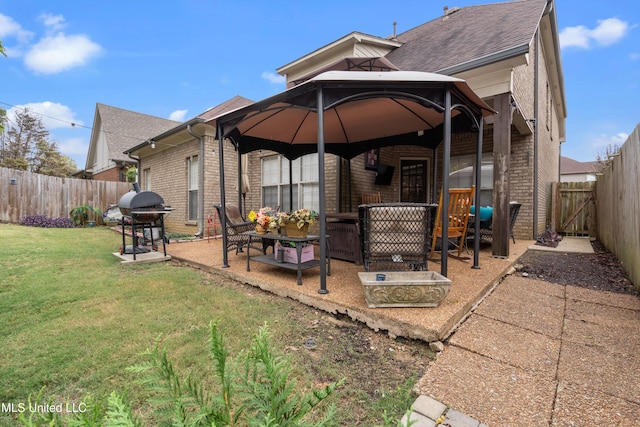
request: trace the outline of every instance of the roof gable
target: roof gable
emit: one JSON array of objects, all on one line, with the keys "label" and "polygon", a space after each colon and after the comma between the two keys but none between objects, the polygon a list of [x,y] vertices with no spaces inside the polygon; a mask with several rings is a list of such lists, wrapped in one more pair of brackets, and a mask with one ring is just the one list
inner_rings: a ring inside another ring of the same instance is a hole
[{"label": "roof gable", "polygon": [[471,6],[452,10],[445,15],[400,34],[396,37],[403,45],[387,55],[387,58],[401,69],[432,72],[445,72],[454,66],[512,50],[528,52],[528,47],[532,40],[546,5],[547,0],[522,0],[510,2]]},{"label": "roof gable", "polygon": [[146,140],[178,125],[179,122],[145,114],[135,112],[103,104],[97,102],[89,150],[86,163],[86,169],[91,169],[95,161],[95,155],[100,134],[107,147],[109,161],[132,161],[129,157],[123,153],[128,148],[138,142]]},{"label": "roof gable", "polygon": [[583,162],[577,161],[573,159],[567,157],[561,156],[560,167],[561,173],[562,175],[571,174],[595,174],[598,169],[598,161]]},{"label": "roof gable", "polygon": [[232,98],[216,106],[210,108],[204,112],[197,116],[197,117],[207,121],[217,116],[235,109],[243,107],[255,103],[251,100],[238,95],[237,95]]}]

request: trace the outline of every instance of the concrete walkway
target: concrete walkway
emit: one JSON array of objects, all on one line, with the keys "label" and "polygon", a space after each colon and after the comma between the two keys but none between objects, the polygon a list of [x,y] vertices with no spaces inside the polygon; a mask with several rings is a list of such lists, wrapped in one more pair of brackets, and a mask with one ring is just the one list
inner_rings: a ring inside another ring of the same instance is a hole
[{"label": "concrete walkway", "polygon": [[[609,425],[618,426],[640,426],[640,299],[636,296],[596,291],[578,287],[561,285],[510,275],[505,278],[450,338],[447,345],[416,386],[421,394],[413,406],[411,418],[417,421],[414,427],[441,425],[446,426],[584,426]],[[576,245],[576,251],[587,250],[588,239],[581,242],[566,237],[564,249]]]}]

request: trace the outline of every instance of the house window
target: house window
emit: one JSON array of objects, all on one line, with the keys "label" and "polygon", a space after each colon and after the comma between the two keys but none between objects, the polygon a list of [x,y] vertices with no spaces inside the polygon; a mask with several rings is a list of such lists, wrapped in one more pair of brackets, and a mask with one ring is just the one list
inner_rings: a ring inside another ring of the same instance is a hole
[{"label": "house window", "polygon": [[427,199],[427,193],[428,189],[427,184],[427,160],[415,160],[401,160],[401,202],[424,203]]},{"label": "house window", "polygon": [[[290,188],[293,192],[293,209],[305,208],[319,211],[319,187],[317,155],[311,154],[291,161],[280,155],[267,157],[262,159],[262,206],[279,207],[284,211],[288,211],[290,206]],[[292,168],[291,188],[289,172],[290,164]]]},{"label": "house window", "polygon": [[143,188],[148,191],[151,191],[151,172],[150,168],[148,168],[143,170]]},{"label": "house window", "polygon": [[[450,161],[449,188],[468,188],[475,184],[475,155],[453,156]],[[491,153],[486,153],[482,155],[481,178],[481,187],[480,206],[493,206],[493,158]]]},{"label": "house window", "polygon": [[197,220],[198,196],[199,171],[198,156],[187,157],[188,192],[188,220]]}]

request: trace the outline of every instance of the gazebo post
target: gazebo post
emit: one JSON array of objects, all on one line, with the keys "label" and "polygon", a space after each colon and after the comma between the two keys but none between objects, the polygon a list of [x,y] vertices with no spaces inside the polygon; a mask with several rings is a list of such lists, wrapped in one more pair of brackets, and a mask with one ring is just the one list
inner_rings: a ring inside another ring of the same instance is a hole
[{"label": "gazebo post", "polygon": [[217,123],[217,131],[219,158],[219,167],[221,200],[220,219],[223,242],[223,263],[222,268],[228,268],[229,266],[228,262],[227,243],[226,214],[225,182],[224,177],[224,170],[223,139],[222,126]]},{"label": "gazebo post", "polygon": [[320,288],[317,293],[323,294],[327,294],[326,283],[326,277],[327,269],[326,260],[327,252],[326,229],[325,179],[324,158],[325,153],[324,134],[324,117],[323,94],[323,85],[318,83],[317,90],[317,129],[318,137],[317,146],[319,177],[319,208],[320,242]]},{"label": "gazebo post", "polygon": [[480,210],[481,180],[482,156],[483,134],[483,121],[481,113],[479,118],[477,118],[478,132],[476,155],[476,164],[475,179],[476,185],[475,190],[474,203],[476,207],[474,221],[474,252],[473,269],[479,269],[480,231]]},{"label": "gazebo post", "polygon": [[447,265],[449,243],[448,238],[449,216],[449,178],[450,162],[451,140],[451,89],[449,83],[445,87],[445,99],[443,135],[443,159],[442,178],[443,182],[442,197],[443,209],[441,209],[442,215],[441,221],[442,225],[441,252],[441,275],[447,277],[448,263]]}]

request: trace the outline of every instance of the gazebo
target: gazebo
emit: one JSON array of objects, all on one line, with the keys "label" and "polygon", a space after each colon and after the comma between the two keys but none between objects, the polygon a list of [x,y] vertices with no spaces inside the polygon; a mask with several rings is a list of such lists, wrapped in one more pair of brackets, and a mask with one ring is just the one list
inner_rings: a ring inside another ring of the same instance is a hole
[{"label": "gazebo", "polygon": [[[307,154],[317,153],[319,172],[319,214],[320,258],[325,260],[327,253],[326,234],[324,155],[328,152],[349,160],[371,149],[397,145],[411,145],[435,149],[442,143],[442,171],[448,171],[450,164],[451,134],[458,132],[477,132],[477,142],[475,163],[476,201],[480,197],[483,118],[496,113],[471,90],[464,80],[432,73],[405,71],[327,71],[287,90],[263,100],[216,117],[216,133],[219,149],[221,204],[225,206],[225,187],[223,141],[228,138],[235,148],[240,162],[243,154],[257,150],[273,150],[291,160]],[[448,206],[449,182],[447,173],[442,173],[443,206]],[[326,293],[326,263],[320,263],[320,294]],[[478,269],[479,227],[475,227],[476,232],[473,267]],[[447,242],[448,212],[444,212],[442,218],[443,232],[442,241]],[[447,276],[447,251],[443,249],[441,259],[441,275]],[[241,191],[242,168],[239,164],[237,188]],[[224,251],[223,266],[228,266],[228,256]],[[223,227],[223,241],[227,238]]]}]

